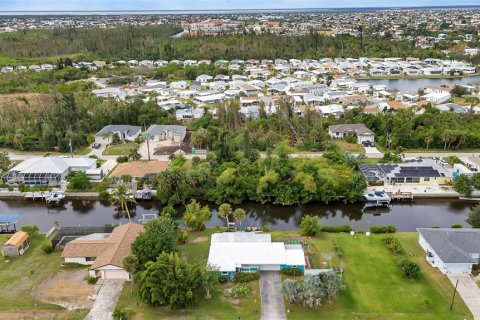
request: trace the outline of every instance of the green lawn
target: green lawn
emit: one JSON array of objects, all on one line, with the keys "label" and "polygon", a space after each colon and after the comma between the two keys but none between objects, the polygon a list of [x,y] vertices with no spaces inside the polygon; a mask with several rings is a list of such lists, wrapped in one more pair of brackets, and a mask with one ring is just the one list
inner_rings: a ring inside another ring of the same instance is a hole
[{"label": "green lawn", "polygon": [[[249,283],[251,291],[247,296],[236,300],[224,297],[223,290],[230,285],[217,285],[215,289],[212,293],[212,299],[204,299],[204,290],[198,291],[198,303],[193,307],[183,310],[168,311],[162,308],[156,308],[150,307],[138,301],[137,296],[131,294],[130,284],[125,285],[116,308],[126,309],[130,316],[128,319],[140,319],[144,320],[163,319],[180,319],[184,320],[193,319],[226,319],[259,320],[261,312],[261,305],[258,281]],[[216,229],[208,229],[203,232],[193,232],[189,233],[189,243],[179,246],[179,254],[193,263],[198,263],[204,266],[206,265],[210,243],[210,236]]]},{"label": "green lawn", "polygon": [[343,140],[334,140],[334,142],[339,148],[341,150],[345,152],[346,151],[354,153],[365,153],[365,149],[363,145],[359,144],[357,144],[349,143]]},{"label": "green lawn", "polygon": [[[22,256],[13,258],[0,257],[0,313],[7,314],[11,313],[13,318],[30,319],[35,312],[43,319],[83,319],[86,313],[85,311],[79,311],[67,312],[59,306],[55,305],[47,304],[37,301],[32,294],[38,285],[62,269],[61,264],[60,252],[56,252],[48,255],[41,250],[42,243],[50,243],[50,239],[45,239],[45,235],[38,235],[33,238],[29,249]],[[0,244],[5,243],[11,235],[0,235]]]},{"label": "green lawn", "polygon": [[131,149],[138,149],[138,144],[136,143],[131,142],[127,143],[122,143],[111,145],[110,145],[103,151],[103,155],[108,156],[116,156],[127,155],[129,154]]},{"label": "green lawn", "polygon": [[[453,287],[447,278],[428,264],[424,258],[425,254],[417,242],[417,233],[400,233],[395,235],[400,240],[406,256],[420,264],[421,268],[421,276],[416,280],[407,280],[395,263],[397,259],[385,248],[380,236],[367,237],[363,234],[358,234],[354,237],[346,234],[323,234],[318,238],[306,240],[308,244],[307,252],[313,268],[329,268],[331,255],[334,268],[342,266],[344,270],[343,279],[347,289],[341,293],[331,305],[325,305],[316,310],[310,310],[286,303],[286,307],[294,310],[288,314],[288,319],[329,319],[333,320],[342,319],[403,319],[419,320],[430,319],[464,319],[465,314],[467,319],[472,319],[471,315],[461,299],[456,299],[453,311],[448,311],[453,291]],[[292,238],[299,239],[294,232],[274,232],[274,237],[284,239]],[[343,252],[343,257],[339,258],[334,252],[332,243],[334,239]]]}]

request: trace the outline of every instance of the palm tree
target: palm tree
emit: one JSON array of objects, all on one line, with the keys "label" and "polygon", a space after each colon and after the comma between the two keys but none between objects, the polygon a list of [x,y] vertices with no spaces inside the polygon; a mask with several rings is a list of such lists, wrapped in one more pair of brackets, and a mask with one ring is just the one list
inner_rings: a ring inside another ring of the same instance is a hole
[{"label": "palm tree", "polygon": [[134,276],[133,274],[138,270],[139,266],[139,261],[137,257],[133,254],[129,254],[123,258],[122,263],[123,269],[129,273],[131,278],[132,283],[131,288],[131,293],[133,293],[134,283]]},{"label": "palm tree", "polygon": [[211,298],[211,294],[210,293],[212,289],[219,281],[219,274],[218,270],[211,270],[209,271],[205,271],[202,278],[203,287],[205,288],[205,296],[206,300]]},{"label": "palm tree", "polygon": [[111,200],[113,204],[123,211],[126,211],[128,217],[130,223],[131,219],[129,210],[128,205],[131,203],[136,203],[136,202],[131,191],[122,183],[119,183],[113,190],[111,196]]},{"label": "palm tree", "polygon": [[141,159],[141,155],[139,153],[137,149],[133,148],[131,149],[130,149],[129,153],[128,158],[133,161],[137,161]]},{"label": "palm tree", "polygon": [[233,214],[234,220],[239,222],[240,224],[240,231],[242,228],[242,222],[245,218],[245,210],[241,208],[238,208],[234,210]]},{"label": "palm tree", "polygon": [[229,216],[232,212],[232,208],[229,203],[224,203],[219,206],[218,213],[219,214],[221,218],[225,219],[227,224],[227,229],[229,226]]}]

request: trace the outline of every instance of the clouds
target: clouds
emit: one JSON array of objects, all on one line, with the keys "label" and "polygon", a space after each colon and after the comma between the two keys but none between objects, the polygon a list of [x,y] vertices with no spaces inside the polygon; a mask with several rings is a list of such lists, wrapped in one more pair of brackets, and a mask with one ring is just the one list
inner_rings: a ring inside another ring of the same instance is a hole
[{"label": "clouds", "polygon": [[261,1],[247,0],[179,0],[177,1],[165,0],[65,0],[61,1],[57,0],[0,0],[0,11],[48,11],[77,10],[90,11],[113,10],[208,10],[231,9],[252,9],[275,8],[326,8],[351,7],[416,6],[467,5],[478,5],[478,0],[394,0],[385,1],[375,0],[365,0],[360,2],[352,0],[338,0],[334,2],[322,0],[265,0]]}]

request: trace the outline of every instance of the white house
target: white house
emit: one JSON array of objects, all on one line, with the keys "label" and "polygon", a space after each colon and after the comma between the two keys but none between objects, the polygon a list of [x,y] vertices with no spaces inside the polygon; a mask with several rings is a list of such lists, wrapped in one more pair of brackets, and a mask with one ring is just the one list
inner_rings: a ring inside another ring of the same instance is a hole
[{"label": "white house", "polygon": [[179,120],[191,120],[200,118],[204,115],[205,111],[203,108],[197,108],[193,109],[191,108],[187,108],[185,109],[180,109],[176,111],[176,119]]},{"label": "white house", "polygon": [[104,144],[108,144],[112,143],[114,135],[118,136],[120,141],[134,141],[139,136],[141,132],[141,126],[121,125],[107,125],[95,134],[95,143]]},{"label": "white house", "polygon": [[432,266],[437,268],[444,274],[470,274],[473,265],[479,263],[480,253],[480,230],[476,229],[430,228],[418,228],[419,238],[419,243],[426,253],[426,259]]},{"label": "white house", "polygon": [[123,258],[131,253],[131,244],[143,230],[143,225],[131,223],[116,227],[111,233],[95,233],[85,236],[79,237],[67,243],[61,255],[64,259],[65,263],[73,263],[85,265],[90,265],[89,270],[89,275],[93,277],[104,279],[119,279],[130,280],[130,274],[123,269],[122,262]]},{"label": "white house", "polygon": [[270,234],[249,232],[226,232],[224,233],[216,233],[212,235],[207,267],[218,270],[223,275],[233,276],[237,272],[278,271],[287,268],[296,268],[300,270],[305,270],[306,265],[304,251],[302,245],[292,245],[281,242],[272,242]]},{"label": "white house", "polygon": [[451,95],[448,93],[430,93],[423,96],[421,97],[428,102],[439,104],[444,103],[450,100],[451,99]]},{"label": "white house", "polygon": [[375,142],[375,134],[368,128],[362,123],[356,124],[348,124],[332,125],[328,127],[328,131],[330,136],[335,139],[342,139],[350,135],[357,135],[357,144],[361,144],[364,142]]},{"label": "white house", "polygon": [[183,141],[186,135],[186,127],[178,125],[157,125],[155,124],[150,126],[144,135],[148,140],[153,141],[161,141],[169,139],[174,141],[179,142]]}]

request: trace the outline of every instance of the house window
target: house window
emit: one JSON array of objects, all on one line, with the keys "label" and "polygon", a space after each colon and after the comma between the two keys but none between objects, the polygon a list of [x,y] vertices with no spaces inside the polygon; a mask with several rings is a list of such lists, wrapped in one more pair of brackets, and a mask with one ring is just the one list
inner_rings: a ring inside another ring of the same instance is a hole
[{"label": "house window", "polygon": [[87,257],[84,259],[88,262],[96,261],[94,260],[97,258],[94,257]]},{"label": "house window", "polygon": [[221,272],[221,275],[228,275],[228,272]]},{"label": "house window", "polygon": [[426,182],[430,181],[430,177],[425,177],[424,180]]}]

